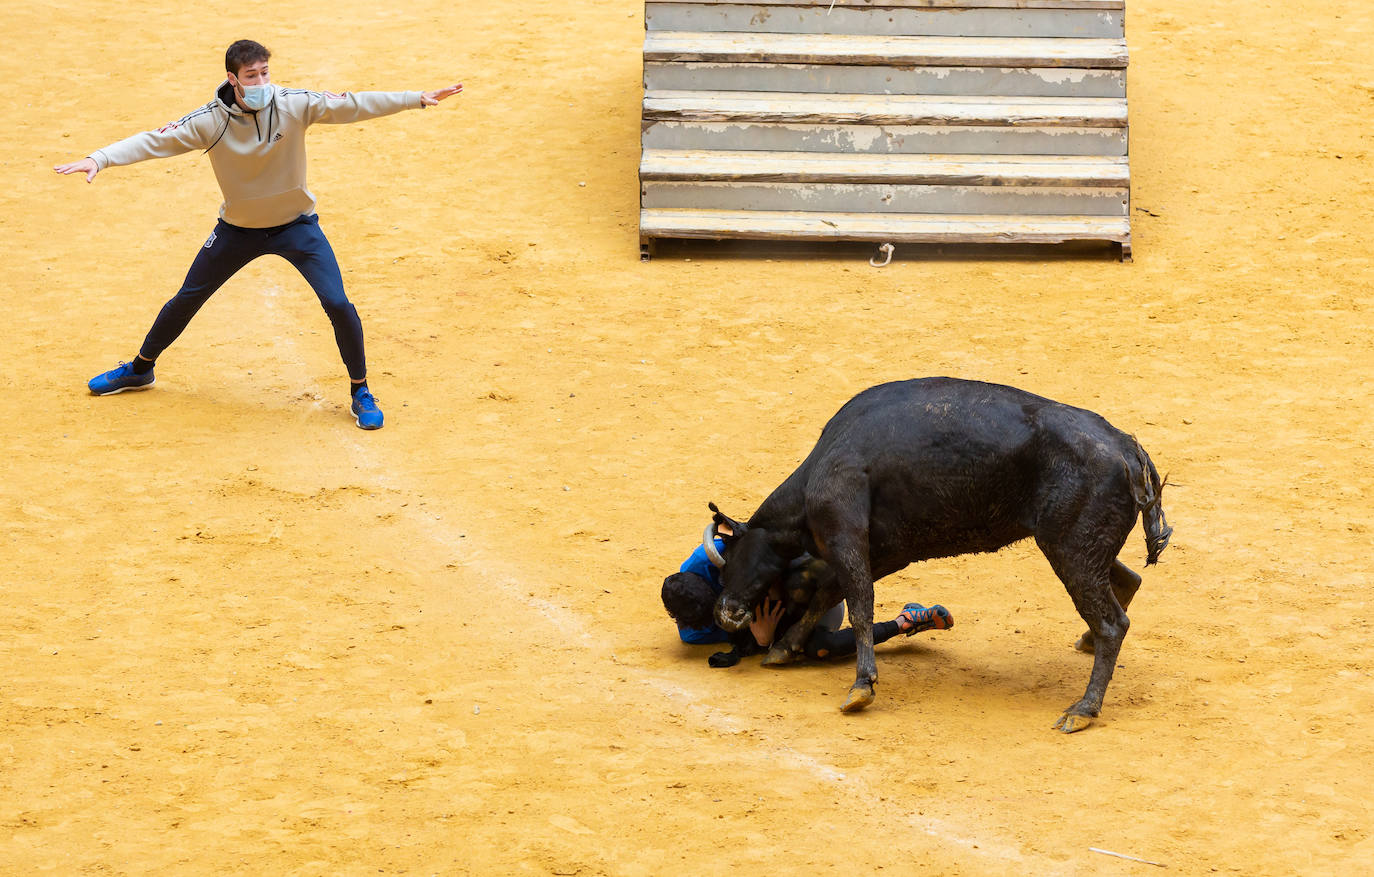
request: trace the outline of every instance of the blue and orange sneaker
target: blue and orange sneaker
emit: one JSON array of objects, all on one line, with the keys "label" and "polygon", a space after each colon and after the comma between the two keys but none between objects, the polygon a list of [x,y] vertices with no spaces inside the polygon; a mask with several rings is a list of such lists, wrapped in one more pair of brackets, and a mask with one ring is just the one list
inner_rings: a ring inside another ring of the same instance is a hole
[{"label": "blue and orange sneaker", "polygon": [[903,610],[896,619],[905,636],[909,636],[925,630],[944,630],[952,627],[954,623],[951,613],[940,604],[927,608],[918,603],[909,603],[904,606]]},{"label": "blue and orange sneaker", "polygon": [[122,363],[117,367],[91,379],[87,384],[92,394],[104,396],[118,393],[126,390],[146,388],[154,383],[155,379],[152,369],[143,374],[135,374],[134,365],[130,363]]},{"label": "blue and orange sneaker", "polygon": [[384,419],[383,413],[378,406],[375,398],[365,386],[354,393],[351,408],[359,428],[370,430],[380,429],[383,425]]}]

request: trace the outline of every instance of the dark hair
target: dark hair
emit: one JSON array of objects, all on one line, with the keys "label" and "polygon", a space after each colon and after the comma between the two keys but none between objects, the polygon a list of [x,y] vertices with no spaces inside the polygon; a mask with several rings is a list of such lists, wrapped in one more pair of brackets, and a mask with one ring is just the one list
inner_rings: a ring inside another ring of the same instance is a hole
[{"label": "dark hair", "polygon": [[713,614],[716,595],[709,582],[694,573],[680,572],[669,576],[664,580],[662,588],[662,600],[666,610],[680,626],[695,628],[711,627],[714,623]]},{"label": "dark hair", "polygon": [[269,60],[271,52],[265,47],[254,41],[245,39],[236,41],[229,46],[225,54],[225,70],[237,76],[243,67],[256,62]]}]

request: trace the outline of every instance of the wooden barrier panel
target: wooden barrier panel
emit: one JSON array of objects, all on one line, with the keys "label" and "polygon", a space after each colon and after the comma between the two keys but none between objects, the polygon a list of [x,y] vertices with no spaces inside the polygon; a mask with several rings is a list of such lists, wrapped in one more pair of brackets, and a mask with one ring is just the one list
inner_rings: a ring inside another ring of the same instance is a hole
[{"label": "wooden barrier panel", "polygon": [[947,37],[903,35],[823,34],[650,33],[645,37],[644,54],[645,61],[785,63],[816,65],[839,64],[917,66],[978,66],[1002,68],[1033,67],[1123,68],[1128,64],[1124,41],[1106,39]]},{"label": "wooden barrier panel", "polygon": [[878,155],[831,153],[648,149],[643,152],[641,171],[642,181],[734,181],[823,183],[857,183],[877,181],[910,184],[1013,187],[1018,186],[1099,186],[1125,188],[1130,181],[1125,157],[1107,156],[994,156],[919,154]]},{"label": "wooden barrier panel", "polygon": [[[852,0],[844,5],[854,8],[913,8],[936,9],[975,9],[982,8],[1005,9],[1043,9],[1066,10],[1089,9],[1120,10],[1124,12],[1125,0],[981,0],[975,3],[964,0]],[[829,8],[829,3],[818,3],[814,0],[753,0],[754,5],[773,6],[822,6]],[[688,0],[706,6],[738,3],[740,0]]]},{"label": "wooden barrier panel", "polygon": [[737,123],[666,121],[643,122],[642,149],[664,148],[776,151],[835,152],[850,154],[952,154],[998,156],[1077,155],[1125,156],[1128,152],[1125,128],[971,126]]},{"label": "wooden barrier panel", "polygon": [[1077,239],[1117,243],[1129,259],[1129,177],[1124,0],[747,0],[651,0],[646,4],[641,172],[641,254],[647,259],[657,238],[748,238],[826,240],[1053,243]]},{"label": "wooden barrier panel", "polygon": [[816,212],[720,211],[653,209],[644,211],[641,223],[656,238],[714,239],[739,238],[766,240],[792,239],[810,241],[850,240],[919,243],[1005,243],[1054,244],[1080,240],[1129,241],[1129,225],[1124,217],[1040,216],[946,216],[849,214]]},{"label": "wooden barrier panel", "polygon": [[744,122],[845,123],[873,125],[903,125],[1079,127],[1122,127],[1126,119],[1126,99],[1106,98],[1069,99],[1026,97],[813,94],[738,92],[647,92],[642,106],[645,121],[661,120]]},{"label": "wooden barrier panel", "polygon": [[644,64],[644,91],[756,91],[790,93],[1076,97],[1125,97],[1125,70],[1121,68],[1018,68],[924,65],[920,66],[868,65],[813,65],[780,63],[674,62],[646,60]]},{"label": "wooden barrier panel", "polygon": [[646,27],[648,31],[749,33],[765,22],[769,33],[944,36],[957,37],[1084,37],[1114,38],[1122,34],[1124,10],[1091,10],[979,8],[856,7],[848,4],[783,6],[754,3],[649,2],[646,6]]}]

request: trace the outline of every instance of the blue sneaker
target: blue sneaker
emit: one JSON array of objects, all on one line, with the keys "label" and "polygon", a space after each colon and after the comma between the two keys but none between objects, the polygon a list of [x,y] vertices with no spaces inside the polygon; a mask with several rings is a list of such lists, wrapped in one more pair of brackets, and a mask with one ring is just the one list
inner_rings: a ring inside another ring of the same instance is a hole
[{"label": "blue sneaker", "polygon": [[383,426],[383,413],[378,406],[375,398],[368,389],[364,388],[354,393],[351,410],[355,416],[357,425],[363,429],[369,430],[378,429]]},{"label": "blue sneaker", "polygon": [[146,388],[154,383],[155,378],[152,370],[142,374],[135,374],[133,363],[121,363],[118,367],[95,377],[88,382],[89,390],[96,395],[109,395],[132,389]]},{"label": "blue sneaker", "polygon": [[896,620],[904,635],[911,636],[918,632],[934,629],[941,630],[951,628],[954,624],[953,617],[946,608],[938,604],[928,608],[918,603],[907,603]]}]

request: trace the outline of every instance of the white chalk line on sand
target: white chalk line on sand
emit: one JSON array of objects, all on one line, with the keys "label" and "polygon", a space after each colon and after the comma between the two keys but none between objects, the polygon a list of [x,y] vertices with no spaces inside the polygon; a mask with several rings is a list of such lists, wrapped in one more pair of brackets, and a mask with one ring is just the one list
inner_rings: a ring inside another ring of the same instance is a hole
[{"label": "white chalk line on sand", "polygon": [[[628,681],[672,702],[696,727],[716,733],[737,734],[748,732],[763,745],[739,752],[770,768],[791,767],[840,787],[870,805],[879,797],[867,782],[814,755],[775,740],[753,720],[708,703],[709,694],[683,685],[680,680],[618,662]],[[574,638],[594,653],[613,654],[613,644],[592,631],[579,612],[530,594],[524,578],[511,571],[505,562],[494,563],[482,557],[486,552],[468,536],[457,536],[451,525],[430,514],[413,513],[408,516],[418,535],[458,557],[470,573],[479,576],[486,585],[495,585],[505,597],[519,602],[543,616],[565,638]],[[1003,861],[1026,862],[1020,849],[980,836],[970,836],[968,828],[940,819],[907,813],[901,817],[908,825],[930,836],[963,848],[966,852]],[[379,474],[376,486],[409,494],[408,485]],[[349,437],[350,452],[362,459],[369,459],[373,451],[362,441]],[[1059,873],[1039,861],[1035,862],[1037,873]],[[368,471],[382,473],[380,465],[369,465]]]},{"label": "white chalk line on sand", "polygon": [[[790,766],[837,785],[870,805],[880,798],[865,780],[852,776],[823,759],[777,741],[749,718],[709,704],[709,694],[683,685],[679,680],[618,662],[628,681],[670,700],[698,728],[718,733],[737,734],[749,731],[763,745],[747,750],[750,758],[769,767]],[[574,637],[595,653],[612,654],[615,646],[609,641],[593,633],[578,612],[530,594],[524,578],[510,571],[503,561],[499,568],[479,556],[486,553],[468,537],[456,537],[450,525],[423,514],[411,514],[414,524],[431,543],[455,554],[470,572],[481,577],[484,583],[496,585],[504,595],[541,614],[561,635]],[[949,821],[907,813],[902,817],[913,829],[963,848],[966,852],[1005,861],[1026,862],[1020,849],[980,836],[970,836],[967,827],[952,825]],[[356,439],[350,438],[351,452],[366,459],[372,452]],[[378,486],[406,491],[406,485],[397,485],[393,479],[381,478]],[[1040,861],[1035,862],[1037,873],[1059,873]],[[380,472],[380,467],[373,465],[369,471]]]},{"label": "white chalk line on sand", "polygon": [[[852,776],[823,759],[775,740],[748,718],[709,704],[709,694],[682,685],[679,680],[632,666],[617,664],[633,683],[671,701],[700,729],[735,734],[749,731],[763,744],[748,751],[751,760],[772,767],[787,765],[834,784],[870,805],[879,798],[866,781]],[[544,617],[565,638],[574,637],[596,653],[613,654],[613,644],[596,635],[578,612],[531,594],[523,578],[504,561],[496,564],[482,558],[486,551],[469,535],[457,531],[447,521],[452,515],[435,516],[409,507],[403,511],[424,538],[448,551],[486,583],[498,587],[505,597],[518,601]],[[901,817],[909,826],[941,841],[957,845],[970,854],[1010,862],[1028,863],[1025,854],[1014,846],[973,835],[969,828],[945,820],[908,813]],[[378,459],[373,445],[360,437],[350,435],[341,441],[359,472],[367,472],[375,488],[416,496],[425,493],[407,478],[399,482],[394,464]],[[277,343],[291,353],[290,360],[299,363],[295,341],[284,331],[277,336]],[[265,311],[276,313],[274,300],[281,287],[271,286],[263,289]],[[1034,863],[1037,873],[1062,873],[1038,856]],[[297,375],[302,383],[312,383],[302,367]],[[322,389],[316,384],[313,396],[320,398]]]}]

